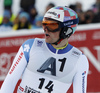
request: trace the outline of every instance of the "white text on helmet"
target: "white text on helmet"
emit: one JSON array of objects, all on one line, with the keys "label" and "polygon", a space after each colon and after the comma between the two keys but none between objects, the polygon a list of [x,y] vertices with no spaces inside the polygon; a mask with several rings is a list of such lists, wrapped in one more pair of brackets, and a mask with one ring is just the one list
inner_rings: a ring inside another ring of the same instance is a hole
[{"label": "white text on helmet", "polygon": [[58,14],[54,12],[49,12],[51,11],[47,12],[48,13],[52,14],[56,16]]},{"label": "white text on helmet", "polygon": [[71,25],[73,24],[73,20],[72,22],[64,23],[64,26]]}]

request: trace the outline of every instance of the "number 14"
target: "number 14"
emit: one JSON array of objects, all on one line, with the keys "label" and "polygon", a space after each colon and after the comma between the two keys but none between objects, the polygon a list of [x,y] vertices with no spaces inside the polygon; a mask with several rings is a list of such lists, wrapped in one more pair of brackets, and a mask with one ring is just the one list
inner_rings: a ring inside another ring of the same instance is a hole
[{"label": "number 14", "polygon": [[[52,84],[53,82],[54,81],[49,81],[47,85],[46,84],[45,89],[48,89],[48,92],[51,93],[52,90],[53,92],[53,88],[54,84]],[[38,88],[41,89],[42,89],[43,85],[44,85],[45,79],[43,78],[38,79],[40,80],[40,83]]]}]

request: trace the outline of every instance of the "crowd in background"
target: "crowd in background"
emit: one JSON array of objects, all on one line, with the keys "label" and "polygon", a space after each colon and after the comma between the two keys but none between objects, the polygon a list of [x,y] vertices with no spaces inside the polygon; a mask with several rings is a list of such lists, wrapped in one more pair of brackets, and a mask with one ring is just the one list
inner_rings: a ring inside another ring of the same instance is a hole
[{"label": "crowd in background", "polygon": [[[20,11],[18,14],[18,15],[15,16],[12,12],[12,8],[13,0],[4,0],[4,11],[3,15],[0,19],[0,32],[9,31],[13,29],[13,30],[18,31],[21,29],[35,29],[42,28],[42,23],[43,15],[45,14],[41,15],[40,16],[35,6],[35,2],[37,1],[33,0],[21,0],[20,3],[21,10]],[[82,4],[79,2],[74,3],[76,4],[72,4],[67,7],[69,7],[76,11],[79,17],[79,25],[92,23],[100,23],[100,0],[96,0],[96,3],[91,6],[91,9],[88,10],[84,12],[82,8]],[[53,3],[49,3],[46,7],[44,13],[48,10],[49,9],[55,6],[55,4]]]}]

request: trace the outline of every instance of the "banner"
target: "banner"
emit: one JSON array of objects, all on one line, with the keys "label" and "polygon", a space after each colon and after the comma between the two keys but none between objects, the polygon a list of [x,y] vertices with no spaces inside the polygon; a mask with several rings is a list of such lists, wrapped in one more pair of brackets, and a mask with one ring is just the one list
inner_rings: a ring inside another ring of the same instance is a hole
[{"label": "banner", "polygon": [[[87,93],[95,93],[100,92],[100,28],[100,24],[96,24],[98,25],[89,25],[79,26],[77,30],[69,39],[69,44],[70,44],[76,47],[82,51],[87,57],[89,61],[89,68],[87,87]],[[3,81],[5,78],[10,67],[17,52],[19,48],[22,44],[22,43],[28,39],[32,38],[36,38],[36,37],[40,38],[44,38],[44,35],[42,29],[37,30],[37,28],[35,32],[35,30],[29,31],[12,32],[6,33],[7,34],[3,33],[0,36],[0,86],[1,86]],[[68,92],[69,93],[73,93],[72,91],[72,87],[71,87]],[[15,91],[14,93],[16,93]],[[17,89],[17,86],[16,87]]]}]

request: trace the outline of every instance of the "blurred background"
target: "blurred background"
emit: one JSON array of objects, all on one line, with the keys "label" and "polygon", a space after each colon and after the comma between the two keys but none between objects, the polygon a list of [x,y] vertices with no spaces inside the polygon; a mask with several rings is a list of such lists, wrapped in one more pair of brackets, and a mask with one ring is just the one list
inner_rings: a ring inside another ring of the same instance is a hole
[{"label": "blurred background", "polygon": [[[56,5],[62,5],[66,6],[64,5],[69,6],[71,4],[75,4],[76,2],[80,2],[82,5],[83,10],[85,11],[91,8],[91,6],[97,1],[95,0],[87,0],[89,1],[85,0],[61,0],[63,1],[59,0],[55,0],[57,1],[51,0],[44,0],[43,2],[40,0],[36,0],[35,6],[37,7],[38,12],[43,13],[44,12],[47,5],[47,4],[51,2],[55,4]],[[12,6],[12,10],[15,15],[19,12],[21,7],[20,6],[20,1],[22,0],[12,0],[13,2]],[[0,0],[0,15],[4,14],[3,13],[4,1],[4,0]]]},{"label": "blurred background", "polygon": [[[87,0],[89,1],[85,0],[55,0],[57,1],[51,0],[42,0],[44,1],[38,0],[0,0],[0,32],[3,32],[8,31],[12,29],[14,30],[25,29],[32,29],[41,28],[42,26],[42,24],[41,24],[44,13],[50,8],[56,6],[60,5],[67,6],[71,8],[76,11],[79,17],[79,24],[84,24],[95,23],[99,23],[100,21],[100,0]],[[5,28],[6,26],[6,30]]]},{"label": "blurred background", "polygon": [[[36,38],[36,37],[40,38],[44,38],[44,35],[42,27],[42,20],[44,15],[46,11],[52,7],[57,6],[67,6],[71,8],[77,12],[79,19],[79,24],[77,28],[77,31],[70,37],[69,42],[72,45],[80,49],[87,57],[89,61],[89,69],[88,78],[87,89],[87,93],[100,93],[100,0],[0,0],[0,88],[2,84],[2,83],[6,76],[12,63],[15,56],[19,48],[22,44],[24,42],[28,39],[32,38]],[[73,93],[72,90],[72,86],[67,93]],[[16,93],[17,85],[14,93]]]}]

